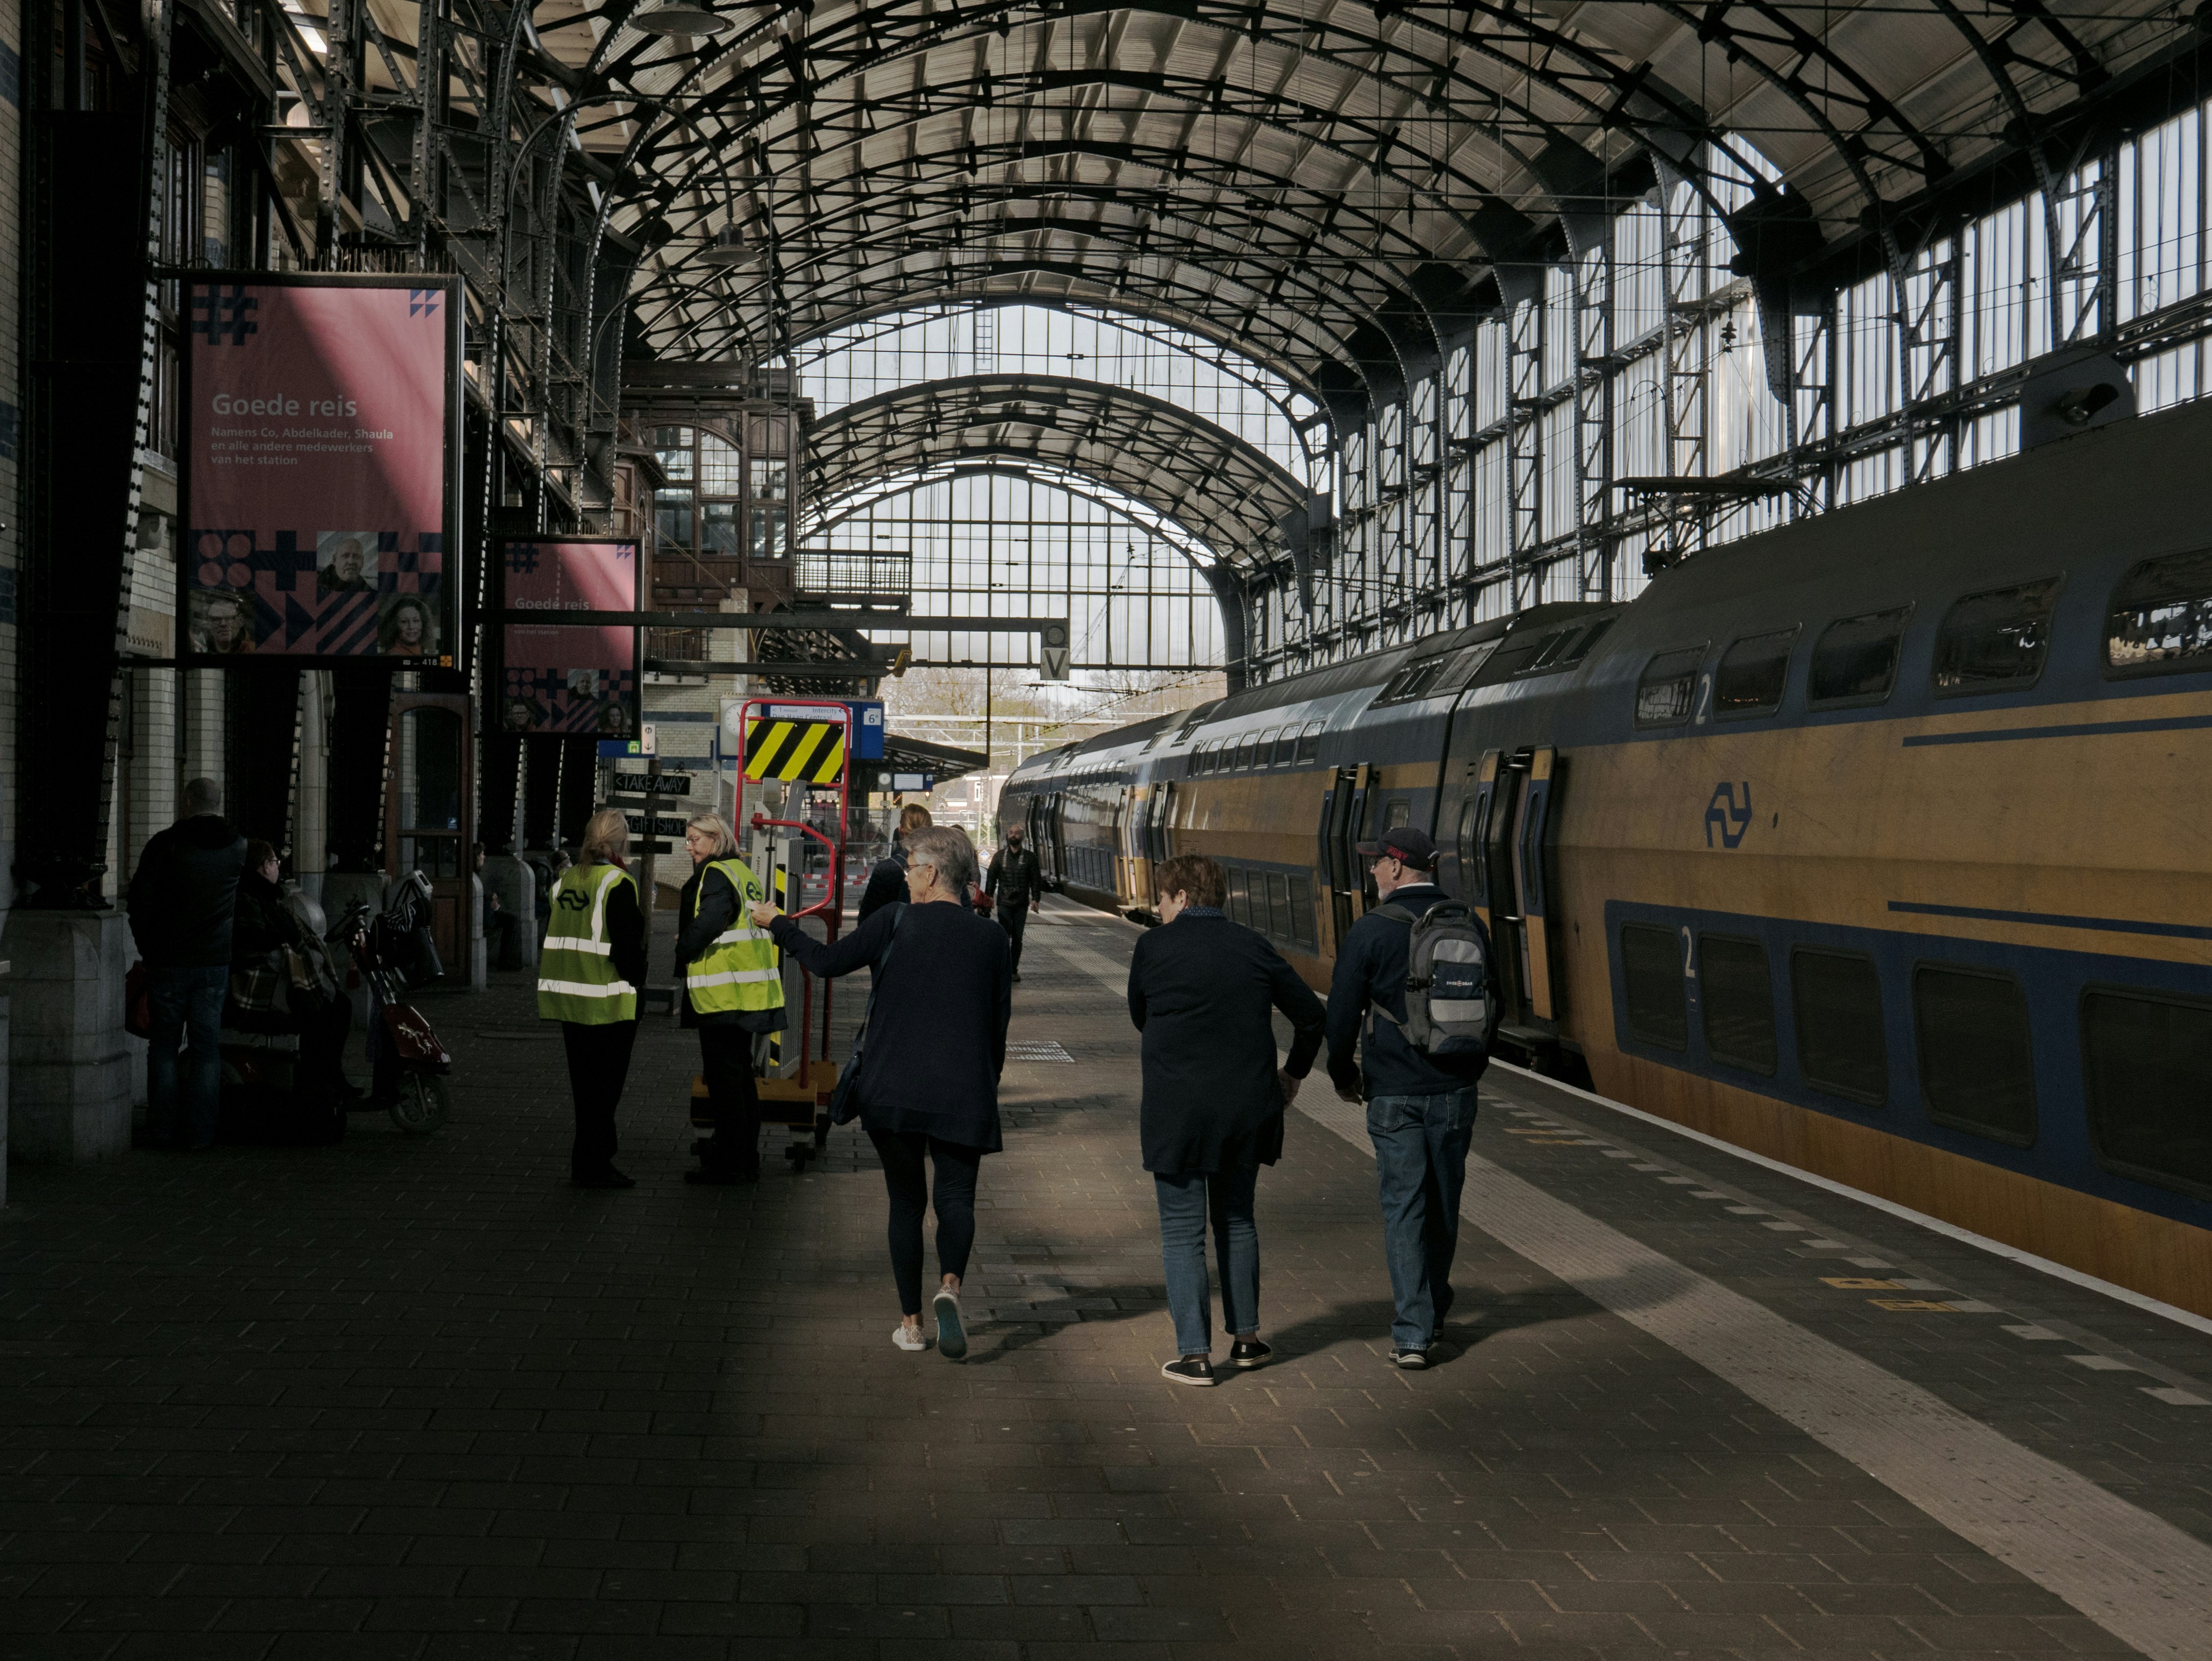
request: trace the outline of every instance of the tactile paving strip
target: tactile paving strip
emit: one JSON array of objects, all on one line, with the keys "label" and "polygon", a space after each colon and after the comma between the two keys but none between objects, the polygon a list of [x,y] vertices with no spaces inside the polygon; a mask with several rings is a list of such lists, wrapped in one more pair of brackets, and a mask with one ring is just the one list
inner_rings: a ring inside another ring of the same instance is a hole
[{"label": "tactile paving strip", "polygon": [[1008,1042],[1006,1053],[1007,1061],[1073,1064],[1074,1058],[1057,1040]]}]

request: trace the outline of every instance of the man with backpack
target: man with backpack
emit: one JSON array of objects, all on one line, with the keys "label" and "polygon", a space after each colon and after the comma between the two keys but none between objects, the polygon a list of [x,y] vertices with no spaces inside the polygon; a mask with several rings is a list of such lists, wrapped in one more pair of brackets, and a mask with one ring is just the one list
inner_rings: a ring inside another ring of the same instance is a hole
[{"label": "man with backpack", "polygon": [[1476,1081],[1485,1066],[1497,1019],[1487,932],[1468,906],[1449,898],[1434,882],[1437,845],[1423,830],[1400,827],[1358,848],[1370,860],[1380,904],[1360,918],[1340,944],[1327,1011],[1328,1070],[1342,1099],[1364,1104],[1375,1149],[1388,1264],[1394,1294],[1391,1361],[1407,1371],[1425,1368],[1453,1298],[1449,1276],[1455,1251],[1460,1203],[1476,1108]]}]

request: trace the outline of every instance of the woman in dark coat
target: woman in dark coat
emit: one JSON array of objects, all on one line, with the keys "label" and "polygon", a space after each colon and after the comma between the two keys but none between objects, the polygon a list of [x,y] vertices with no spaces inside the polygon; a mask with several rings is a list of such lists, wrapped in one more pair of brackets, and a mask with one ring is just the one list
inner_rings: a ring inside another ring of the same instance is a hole
[{"label": "woman in dark coat", "polygon": [[855,1091],[861,1121],[882,1161],[890,1200],[889,1242],[903,1318],[891,1336],[896,1347],[915,1352],[927,1348],[921,1327],[923,1212],[934,1202],[940,1284],[933,1300],[940,1355],[957,1361],[968,1352],[957,1300],[975,1235],[974,1202],[981,1158],[1002,1148],[997,1094],[1011,1011],[1011,971],[1006,934],[964,901],[976,875],[975,853],[964,831],[937,827],[908,837],[909,903],[885,906],[836,943],[824,945],[766,904],[752,906],[751,918],[811,973],[832,978],[871,966],[872,992]]},{"label": "woman in dark coat", "polygon": [[738,860],[738,850],[731,827],[717,813],[696,815],[686,824],[685,842],[695,867],[679,897],[675,983],[682,991],[680,1025],[698,1030],[702,1060],[714,1129],[701,1155],[702,1168],[685,1173],[686,1183],[719,1185],[757,1183],[760,1173],[760,1106],[751,1058],[754,1036],[783,1030],[787,1021],[779,991],[775,1008],[700,1011],[695,1009],[685,974],[687,967],[737,922],[741,905],[763,897],[757,879],[744,866],[749,893],[738,894],[726,870],[714,868],[717,862]]},{"label": "woman in dark coat", "polygon": [[[330,1114],[329,1131],[342,1136],[347,1105],[362,1093],[346,1078],[342,1058],[351,1021],[351,1005],[337,985],[325,946],[295,917],[280,885],[281,861],[272,845],[258,839],[248,841],[246,868],[240,876],[232,928],[233,969],[270,978],[276,1004],[257,1022],[254,1011],[238,1011],[234,1017],[244,1026],[270,1025],[299,1033],[300,1046],[294,1085],[294,1104],[313,1119]],[[303,959],[319,984],[313,989],[295,985],[288,952]]]},{"label": "woman in dark coat", "polygon": [[[1173,1380],[1205,1386],[1215,1383],[1205,1246],[1210,1215],[1218,1264],[1224,1323],[1233,1337],[1229,1364],[1243,1369],[1264,1365],[1272,1350],[1258,1339],[1259,1259],[1254,1210],[1257,1168],[1280,1157],[1284,1110],[1315,1060],[1325,1034],[1325,1006],[1264,937],[1225,916],[1226,875],[1217,861],[1187,854],[1164,862],[1154,877],[1164,924],[1138,940],[1127,990],[1132,1021],[1143,1033],[1140,1136],[1144,1167],[1155,1175],[1168,1295],[1179,1354],[1162,1372]],[[1280,1010],[1291,1022],[1295,1036],[1286,1063],[1279,1072],[1271,1010]]]}]

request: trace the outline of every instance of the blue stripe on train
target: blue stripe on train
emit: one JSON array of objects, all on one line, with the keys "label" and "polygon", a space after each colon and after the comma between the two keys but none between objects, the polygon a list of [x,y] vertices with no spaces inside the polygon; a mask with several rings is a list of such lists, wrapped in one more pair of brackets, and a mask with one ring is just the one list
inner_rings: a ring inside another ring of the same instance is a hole
[{"label": "blue stripe on train", "polygon": [[[2109,1171],[2096,1156],[2087,1125],[2080,1020],[2081,995],[2091,985],[2202,997],[2208,973],[2199,965],[1893,931],[1875,930],[1614,900],[1604,907],[1614,1042],[1622,1052],[2177,1221],[2212,1228],[2212,1203]],[[2033,1145],[2021,1149],[1938,1123],[1929,1116],[1921,1091],[1911,991],[1913,968],[1922,963],[2002,970],[2018,978],[2028,1003],[2038,1131]],[[1771,1076],[1715,1060],[1708,1050],[1696,977],[1686,975],[1687,1049],[1677,1051],[1637,1038],[1630,1032],[1620,927],[1623,923],[1656,924],[1680,939],[1682,931],[1759,939],[1765,948],[1774,1014],[1777,1065]],[[1799,1061],[1789,953],[1800,946],[1865,953],[1880,975],[1888,1076],[1887,1105],[1872,1107],[1817,1090],[1806,1082]]]}]

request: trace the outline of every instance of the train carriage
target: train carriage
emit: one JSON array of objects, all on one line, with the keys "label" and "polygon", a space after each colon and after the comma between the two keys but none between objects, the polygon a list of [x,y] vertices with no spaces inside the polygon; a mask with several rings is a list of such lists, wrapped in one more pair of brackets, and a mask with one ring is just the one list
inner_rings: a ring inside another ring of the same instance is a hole
[{"label": "train carriage", "polygon": [[1326,985],[1336,941],[1370,900],[1352,844],[1397,823],[1429,827],[1444,851],[1443,881],[1483,911],[1498,939],[1507,1043],[1525,1059],[1644,1109],[2191,1309],[2212,1314],[2212,559],[2201,477],[2212,446],[2212,409],[2192,407],[2123,424],[1707,553],[1662,573],[1632,603],[1546,607],[1265,686],[1031,760],[1009,780],[1004,812],[1029,819],[1053,881],[1083,902],[1148,917],[1152,863],[1176,852],[1212,853],[1231,870],[1232,914],[1268,934],[1312,984]]}]

